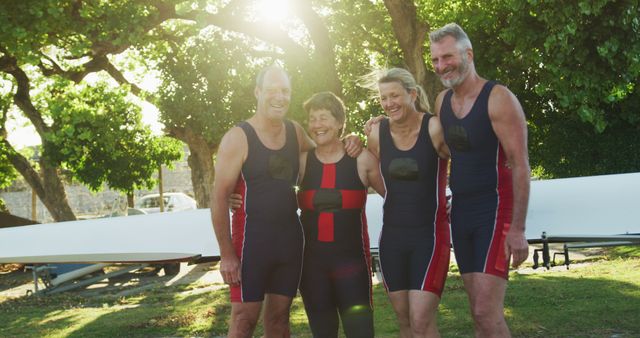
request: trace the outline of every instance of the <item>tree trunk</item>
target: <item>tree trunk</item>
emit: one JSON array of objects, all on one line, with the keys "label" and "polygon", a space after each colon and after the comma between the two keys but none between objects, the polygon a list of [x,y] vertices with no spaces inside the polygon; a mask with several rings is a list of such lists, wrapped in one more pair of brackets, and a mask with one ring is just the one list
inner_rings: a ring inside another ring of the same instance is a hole
[{"label": "tree trunk", "polygon": [[42,177],[36,172],[27,159],[14,150],[12,146],[4,139],[5,147],[10,150],[7,155],[9,159],[18,172],[23,176],[26,182],[30,185],[56,222],[76,220],[74,213],[68,203],[66,192],[63,183],[58,174],[56,167],[48,165],[41,157],[40,161],[40,165],[42,169]]},{"label": "tree trunk", "polygon": [[133,208],[134,206],[134,197],[133,192],[128,192],[126,193],[127,201],[127,205],[129,208]]},{"label": "tree trunk", "polygon": [[424,57],[424,45],[427,34],[430,30],[428,23],[419,21],[417,15],[416,8],[413,1],[395,0],[383,0],[391,19],[394,33],[402,50],[405,62],[410,71],[414,76],[419,85],[423,87],[429,97],[431,107],[434,106],[435,99],[439,91],[443,89],[440,81],[434,73],[427,70]]},{"label": "tree trunk", "polygon": [[212,145],[208,142],[200,135],[194,134],[191,130],[184,128],[168,128],[168,135],[182,141],[188,145],[190,152],[188,159],[188,164],[191,170],[191,179],[194,193],[198,208],[206,208],[210,207],[211,190],[213,186],[214,175],[214,167],[213,156],[217,150],[217,145]]},{"label": "tree trunk", "polygon": [[213,155],[214,151],[201,143],[195,144],[188,144],[190,150],[190,154],[188,159],[188,163],[191,169],[191,177],[195,198],[199,208],[205,208],[210,207],[211,199],[211,193],[215,172],[213,160]]},{"label": "tree trunk", "polygon": [[[10,160],[14,166],[21,174],[36,193],[56,222],[75,220],[76,218],[68,202],[63,183],[58,173],[57,167],[49,165],[42,157],[40,163],[42,177],[34,170],[28,160],[18,153],[5,139],[5,145],[9,151],[8,155]],[[32,103],[30,95],[30,82],[25,72],[19,67],[16,59],[5,54],[0,60],[0,70],[13,76],[16,81],[17,89],[13,96],[14,102],[30,120],[38,133],[41,137],[48,132],[50,128],[46,124],[41,114]]]},{"label": "tree trunk", "polygon": [[41,200],[56,222],[76,220],[76,218],[68,202],[66,192],[64,188],[64,184],[58,173],[58,167],[48,165],[44,159],[40,159],[40,164],[42,169],[43,179],[44,195],[39,195]]}]

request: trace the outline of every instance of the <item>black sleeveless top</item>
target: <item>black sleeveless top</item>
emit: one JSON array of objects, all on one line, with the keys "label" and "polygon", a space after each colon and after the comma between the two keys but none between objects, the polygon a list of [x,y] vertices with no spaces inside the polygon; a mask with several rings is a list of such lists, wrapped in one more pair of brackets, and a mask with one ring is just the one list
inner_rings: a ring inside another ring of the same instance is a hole
[{"label": "black sleeveless top", "polygon": [[236,192],[244,196],[244,208],[234,213],[234,219],[243,220],[248,224],[255,223],[267,223],[276,226],[288,226],[293,222],[299,229],[299,223],[297,213],[297,204],[295,190],[299,168],[299,147],[295,127],[291,121],[285,120],[286,136],[285,144],[281,149],[273,150],[266,147],[260,140],[254,129],[248,122],[244,121],[238,125],[245,133],[248,143],[248,156],[241,170],[241,176],[236,187]]},{"label": "black sleeveless top", "polygon": [[439,183],[446,182],[446,160],[440,160],[431,140],[428,129],[429,121],[432,116],[427,114],[423,118],[418,137],[413,147],[405,151],[398,149],[394,144],[390,130],[389,120],[385,119],[381,121],[379,132],[380,144],[380,164],[386,190],[384,206],[383,226],[397,228],[429,228],[433,229],[439,200]]},{"label": "black sleeveless top", "polygon": [[453,194],[457,197],[495,192],[498,186],[499,174],[504,182],[500,187],[510,191],[511,184],[510,179],[511,172],[506,166],[506,157],[492,126],[488,111],[488,101],[491,92],[496,83],[488,80],[484,85],[469,113],[464,118],[460,119],[455,116],[451,107],[451,99],[453,91],[449,90],[445,95],[442,105],[440,116],[444,131],[445,139],[451,153],[452,162],[451,166],[450,185]]}]

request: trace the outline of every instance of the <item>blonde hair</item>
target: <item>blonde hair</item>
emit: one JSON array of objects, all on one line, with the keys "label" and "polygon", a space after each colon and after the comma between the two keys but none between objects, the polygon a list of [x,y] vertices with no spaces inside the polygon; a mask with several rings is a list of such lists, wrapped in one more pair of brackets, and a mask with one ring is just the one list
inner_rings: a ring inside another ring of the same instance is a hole
[{"label": "blonde hair", "polygon": [[401,68],[392,68],[388,69],[376,69],[360,78],[360,86],[368,89],[375,93],[376,98],[379,92],[378,86],[382,83],[389,83],[396,82],[402,85],[404,89],[408,92],[415,90],[417,94],[415,103],[415,107],[417,111],[431,114],[429,101],[426,93],[422,86],[418,85],[415,79],[411,73],[405,69]]}]

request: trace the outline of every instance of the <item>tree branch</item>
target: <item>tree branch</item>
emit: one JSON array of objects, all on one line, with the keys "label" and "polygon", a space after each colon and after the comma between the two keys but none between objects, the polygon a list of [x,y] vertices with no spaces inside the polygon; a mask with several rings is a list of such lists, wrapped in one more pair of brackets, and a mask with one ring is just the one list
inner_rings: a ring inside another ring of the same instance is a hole
[{"label": "tree branch", "polygon": [[124,76],[111,62],[107,61],[104,70],[114,79],[121,85],[129,85],[131,89],[131,92],[137,96],[142,97],[144,93],[142,89],[135,84],[128,81]]},{"label": "tree branch", "polygon": [[294,12],[304,23],[314,44],[314,61],[319,67],[328,77],[328,81],[327,86],[336,94],[341,95],[342,91],[342,83],[339,78],[336,66],[335,43],[331,41],[327,27],[320,17],[313,9],[309,0],[298,0],[292,2],[292,8]]},{"label": "tree branch", "polygon": [[[304,48],[291,39],[284,31],[280,29],[261,22],[249,22],[235,15],[228,15],[214,14],[204,11],[194,10],[181,15],[177,15],[173,18],[197,22],[201,24],[212,25],[231,31],[243,34],[247,36],[259,39],[279,47],[287,51],[291,60],[308,60],[308,55]],[[269,26],[269,30],[264,28]]]},{"label": "tree branch", "polygon": [[17,64],[17,60],[6,53],[0,59],[0,70],[13,76],[17,84],[17,89],[14,95],[14,103],[20,108],[33,124],[37,132],[41,135],[43,135],[50,130],[50,127],[46,125],[40,113],[32,103],[30,95],[30,81],[26,74]]}]

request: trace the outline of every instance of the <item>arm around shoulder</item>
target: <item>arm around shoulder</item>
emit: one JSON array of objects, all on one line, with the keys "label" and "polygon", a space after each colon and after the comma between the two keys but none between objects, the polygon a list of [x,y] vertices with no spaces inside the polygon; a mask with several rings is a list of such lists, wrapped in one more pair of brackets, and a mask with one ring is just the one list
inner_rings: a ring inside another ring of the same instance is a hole
[{"label": "arm around shoulder", "polygon": [[434,111],[434,115],[438,117],[440,116],[440,112],[443,100],[447,90],[443,90],[437,95],[435,103]]},{"label": "arm around shoulder", "polygon": [[302,126],[298,123],[294,121],[292,121],[295,127],[299,145],[300,149],[300,152],[307,152],[315,148],[316,146],[315,142],[311,139]]},{"label": "arm around shoulder", "polygon": [[444,131],[442,125],[438,116],[435,116],[430,119],[429,124],[429,134],[434,148],[438,154],[439,157],[443,159],[450,159],[450,154],[448,146],[446,144],[444,136]]},{"label": "arm around shoulder", "polygon": [[371,130],[367,137],[367,148],[372,155],[376,157],[376,159],[380,159],[380,152],[379,135],[380,125],[379,123],[371,126]]},{"label": "arm around shoulder", "polygon": [[381,175],[379,163],[378,159],[368,150],[365,149],[357,158],[358,170],[359,175],[361,180],[365,186],[373,188],[376,192],[382,196],[386,195],[385,194],[385,188],[383,179]]}]

